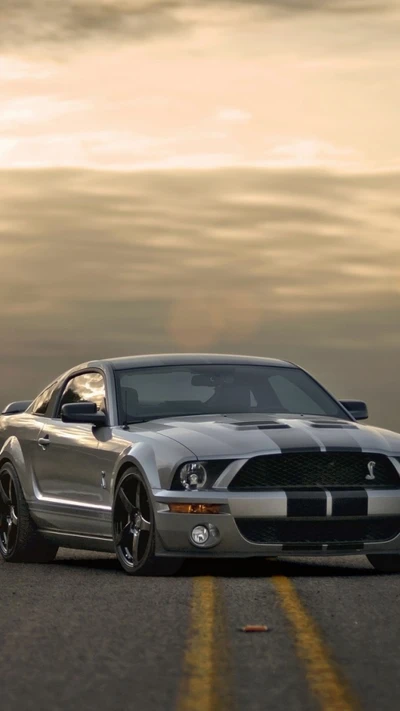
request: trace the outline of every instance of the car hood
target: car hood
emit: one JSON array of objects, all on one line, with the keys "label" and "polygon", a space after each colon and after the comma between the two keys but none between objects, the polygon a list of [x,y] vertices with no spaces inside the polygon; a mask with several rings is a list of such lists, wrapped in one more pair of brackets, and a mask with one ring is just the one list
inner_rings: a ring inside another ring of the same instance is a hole
[{"label": "car hood", "polygon": [[155,434],[168,438],[185,446],[198,458],[206,458],[215,456],[227,458],[253,456],[258,453],[275,453],[295,451],[358,451],[373,452],[400,456],[400,435],[394,432],[364,425],[352,421],[316,416],[273,416],[233,414],[228,416],[223,415],[197,416],[156,420],[141,426]]}]

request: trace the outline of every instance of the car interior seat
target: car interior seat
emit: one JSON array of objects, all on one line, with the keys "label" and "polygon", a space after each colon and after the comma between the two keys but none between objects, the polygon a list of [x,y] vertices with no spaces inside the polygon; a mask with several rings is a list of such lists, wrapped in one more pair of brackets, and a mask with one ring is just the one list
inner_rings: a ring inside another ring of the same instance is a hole
[{"label": "car interior seat", "polygon": [[232,384],[224,384],[217,388],[216,393],[206,402],[207,408],[211,405],[222,412],[236,412],[249,411],[251,404],[251,392],[248,386],[234,383]]}]

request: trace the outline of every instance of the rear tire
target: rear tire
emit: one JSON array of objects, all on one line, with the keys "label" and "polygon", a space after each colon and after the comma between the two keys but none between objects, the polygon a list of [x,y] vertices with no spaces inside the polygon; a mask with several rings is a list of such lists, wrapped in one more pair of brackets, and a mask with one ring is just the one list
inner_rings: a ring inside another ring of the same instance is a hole
[{"label": "rear tire", "polygon": [[51,562],[57,556],[58,546],[45,540],[38,532],[30,516],[29,510],[16,472],[11,463],[7,462],[0,468],[0,552],[5,562],[34,563],[40,563]]},{"label": "rear tire", "polygon": [[156,528],[151,500],[142,476],[138,470],[133,467],[124,473],[117,485],[115,493],[113,509],[113,533],[115,549],[118,560],[124,571],[129,575],[144,576],[170,576],[177,572],[182,564],[181,559],[157,557],[155,553]]},{"label": "rear tire", "polygon": [[400,573],[400,554],[374,554],[366,556],[368,560],[377,571],[384,573]]}]

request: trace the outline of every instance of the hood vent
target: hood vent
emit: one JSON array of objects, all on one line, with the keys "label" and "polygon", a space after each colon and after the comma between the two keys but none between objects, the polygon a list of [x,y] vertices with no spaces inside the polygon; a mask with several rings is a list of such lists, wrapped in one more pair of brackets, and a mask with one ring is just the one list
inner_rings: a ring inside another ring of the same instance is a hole
[{"label": "hood vent", "polygon": [[262,430],[279,429],[289,429],[290,425],[282,423],[274,423],[270,424],[258,425],[258,429]]},{"label": "hood vent", "polygon": [[262,430],[275,429],[287,429],[291,427],[288,424],[275,421],[251,421],[247,422],[234,422],[230,425],[240,429],[258,429]]},{"label": "hood vent", "polygon": [[318,429],[358,429],[356,425],[352,423],[334,423],[330,421],[325,422],[318,422],[308,423],[310,427]]}]

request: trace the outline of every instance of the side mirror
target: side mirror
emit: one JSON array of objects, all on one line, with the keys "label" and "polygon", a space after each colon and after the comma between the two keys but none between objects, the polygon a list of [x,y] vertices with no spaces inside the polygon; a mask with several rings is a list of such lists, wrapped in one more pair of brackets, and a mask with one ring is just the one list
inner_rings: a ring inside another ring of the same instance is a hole
[{"label": "side mirror", "polygon": [[62,406],[61,411],[61,418],[63,422],[70,423],[86,423],[98,427],[107,425],[107,418],[104,412],[97,409],[97,404],[90,402],[82,402],[78,403],[69,403]]},{"label": "side mirror", "polygon": [[341,400],[340,402],[353,417],[357,420],[363,420],[368,419],[369,415],[367,406],[365,402],[357,400]]},{"label": "side mirror", "polygon": [[30,405],[31,405],[32,401],[16,401],[8,404],[2,412],[1,415],[8,415],[17,414],[25,412]]}]

